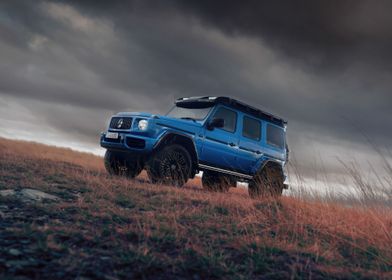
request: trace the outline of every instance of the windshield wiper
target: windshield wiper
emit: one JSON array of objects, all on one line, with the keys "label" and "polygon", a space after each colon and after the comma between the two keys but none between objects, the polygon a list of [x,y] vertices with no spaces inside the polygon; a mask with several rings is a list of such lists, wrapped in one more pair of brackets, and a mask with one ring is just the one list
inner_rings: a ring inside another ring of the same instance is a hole
[{"label": "windshield wiper", "polygon": [[182,117],[179,119],[191,120],[195,122],[197,121],[193,118],[189,117]]}]

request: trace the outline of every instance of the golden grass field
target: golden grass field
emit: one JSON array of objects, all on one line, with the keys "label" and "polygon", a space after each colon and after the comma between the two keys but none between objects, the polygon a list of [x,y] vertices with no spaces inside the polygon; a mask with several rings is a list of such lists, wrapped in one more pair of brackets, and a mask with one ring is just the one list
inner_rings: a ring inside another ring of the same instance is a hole
[{"label": "golden grass field", "polygon": [[217,279],[392,279],[392,210],[387,207],[368,207],[361,205],[348,207],[333,201],[308,200],[285,196],[279,199],[250,199],[244,189],[232,189],[226,194],[203,192],[198,178],[190,181],[182,188],[150,184],[144,172],[134,180],[108,176],[104,169],[102,158],[90,154],[33,143],[0,138],[0,190],[14,189],[19,190],[28,188],[42,191],[59,197],[58,201],[27,202],[11,196],[0,196],[0,278],[69,279],[81,278],[120,279]]}]

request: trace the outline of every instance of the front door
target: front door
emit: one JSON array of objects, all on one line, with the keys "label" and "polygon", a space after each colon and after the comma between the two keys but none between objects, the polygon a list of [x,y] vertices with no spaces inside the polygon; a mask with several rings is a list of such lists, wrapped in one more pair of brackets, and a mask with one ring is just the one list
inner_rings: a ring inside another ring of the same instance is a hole
[{"label": "front door", "polygon": [[238,116],[237,112],[221,105],[222,106],[217,107],[215,111],[211,116],[209,120],[216,118],[220,118],[224,120],[224,126],[221,128],[213,128],[212,130],[204,129],[204,141],[199,159],[200,163],[205,165],[222,168],[223,169],[232,170],[236,169],[236,163],[239,139],[237,133],[237,128]]}]

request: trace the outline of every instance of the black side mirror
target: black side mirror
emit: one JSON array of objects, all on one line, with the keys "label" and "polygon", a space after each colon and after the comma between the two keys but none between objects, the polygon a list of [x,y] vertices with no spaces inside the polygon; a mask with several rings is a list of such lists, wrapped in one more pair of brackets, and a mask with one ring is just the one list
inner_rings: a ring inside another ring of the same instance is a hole
[{"label": "black side mirror", "polygon": [[211,120],[207,125],[207,129],[209,130],[213,130],[215,128],[220,128],[224,127],[225,121],[224,123],[224,119],[220,118],[215,118]]}]

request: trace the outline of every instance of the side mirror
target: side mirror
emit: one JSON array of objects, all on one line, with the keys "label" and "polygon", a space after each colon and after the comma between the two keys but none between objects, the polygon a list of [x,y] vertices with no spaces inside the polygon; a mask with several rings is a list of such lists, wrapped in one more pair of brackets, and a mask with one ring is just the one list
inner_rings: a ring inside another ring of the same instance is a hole
[{"label": "side mirror", "polygon": [[211,120],[207,125],[207,129],[209,130],[213,130],[215,128],[220,128],[224,127],[225,121],[224,123],[224,119],[220,118],[215,118]]}]

